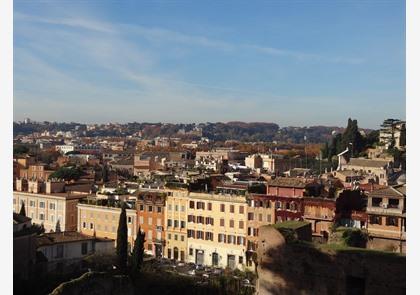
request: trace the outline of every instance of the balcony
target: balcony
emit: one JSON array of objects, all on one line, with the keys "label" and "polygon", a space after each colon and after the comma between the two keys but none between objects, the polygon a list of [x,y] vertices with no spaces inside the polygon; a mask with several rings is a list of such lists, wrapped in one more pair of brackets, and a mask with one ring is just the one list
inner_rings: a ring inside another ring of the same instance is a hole
[{"label": "balcony", "polygon": [[389,215],[401,215],[405,214],[405,210],[399,208],[384,206],[370,206],[372,207],[367,207],[367,213],[371,213]]}]

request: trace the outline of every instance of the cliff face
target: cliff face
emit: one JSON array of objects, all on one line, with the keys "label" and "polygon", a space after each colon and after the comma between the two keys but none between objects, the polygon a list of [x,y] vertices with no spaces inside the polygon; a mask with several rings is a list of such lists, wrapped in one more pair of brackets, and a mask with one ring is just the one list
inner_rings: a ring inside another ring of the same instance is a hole
[{"label": "cliff face", "polygon": [[284,238],[275,228],[268,226],[260,228],[258,255],[258,276],[257,289],[259,295],[273,294],[296,295],[310,294],[317,295],[331,294],[346,295],[355,294],[359,295],[390,294],[405,294],[405,257],[364,250],[341,250],[322,251],[309,243],[299,242],[287,244]]},{"label": "cliff face", "polygon": [[126,276],[113,276],[103,273],[89,272],[91,273],[86,273],[79,278],[68,282],[63,283],[54,290],[50,295],[130,295],[130,294],[134,295],[134,290],[133,285],[130,279]]}]

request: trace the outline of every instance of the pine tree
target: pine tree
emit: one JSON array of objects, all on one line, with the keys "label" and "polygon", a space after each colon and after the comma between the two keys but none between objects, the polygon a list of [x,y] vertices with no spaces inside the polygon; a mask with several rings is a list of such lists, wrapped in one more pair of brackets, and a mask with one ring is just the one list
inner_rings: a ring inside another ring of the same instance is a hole
[{"label": "pine tree", "polygon": [[141,228],[139,227],[132,254],[133,258],[133,271],[138,271],[142,265],[143,263],[144,248],[145,238],[145,233],[141,231]]},{"label": "pine tree", "polygon": [[127,222],[126,209],[125,202],[122,202],[121,208],[121,212],[120,216],[118,229],[117,234],[117,242],[116,251],[118,262],[118,267],[123,271],[125,271],[127,266],[128,247],[127,236],[128,229],[127,228]]},{"label": "pine tree", "polygon": [[56,223],[56,226],[55,231],[57,232],[61,232],[61,227],[59,218]]},{"label": "pine tree", "polygon": [[23,202],[22,201],[21,208],[19,214],[26,217],[25,203]]}]

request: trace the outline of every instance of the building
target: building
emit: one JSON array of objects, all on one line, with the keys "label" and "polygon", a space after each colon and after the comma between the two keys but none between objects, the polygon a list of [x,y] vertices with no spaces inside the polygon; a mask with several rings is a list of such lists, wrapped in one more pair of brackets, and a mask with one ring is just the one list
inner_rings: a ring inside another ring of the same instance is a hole
[{"label": "building", "polygon": [[262,158],[259,154],[256,154],[248,156],[245,159],[245,166],[254,170],[258,169],[263,167],[263,162]]},{"label": "building", "polygon": [[39,164],[32,164],[28,165],[28,168],[20,168],[19,175],[20,178],[28,179],[47,180],[50,175],[54,172],[54,170],[50,170],[47,165],[42,163],[37,163]]},{"label": "building", "polygon": [[[77,206],[78,214],[77,231],[85,235],[114,240],[117,240],[117,233],[121,211],[121,201],[110,199],[111,200],[103,199],[88,199],[80,202]],[[128,204],[129,208],[126,208],[127,222],[127,232],[129,247],[127,248],[132,249],[136,238],[138,228],[137,221],[137,213],[133,202]]]},{"label": "building", "polygon": [[265,155],[261,155],[262,161],[262,168],[266,170],[270,173],[272,173],[279,174],[281,171],[282,173],[281,165],[281,161],[283,157],[282,155],[264,154]]},{"label": "building", "polygon": [[380,143],[382,143],[386,149],[393,146],[399,149],[405,148],[406,142],[405,143],[406,129],[406,122],[401,120],[393,119],[386,119],[381,126],[379,137]]},{"label": "building", "polygon": [[32,226],[31,219],[25,216],[13,212],[13,275],[25,279],[29,277],[34,265],[36,261],[36,237],[37,233]]},{"label": "building", "polygon": [[396,185],[372,191],[368,195],[368,202],[366,212],[368,215],[368,221],[367,228],[370,238],[368,245],[369,248],[391,250],[405,253],[406,231],[406,185]]},{"label": "building", "polygon": [[336,203],[335,198],[315,197],[309,196],[304,198],[304,212],[303,219],[306,221],[311,223],[312,233],[312,237],[317,237],[324,241],[328,240],[329,235],[331,226],[334,224],[335,220]]},{"label": "building", "polygon": [[167,190],[167,195],[165,209],[165,224],[166,246],[166,250],[165,257],[178,261],[184,262],[187,261],[188,248],[187,229],[187,208],[189,204],[188,191],[184,189],[174,190]]},{"label": "building", "polygon": [[162,257],[165,252],[165,205],[167,193],[161,190],[155,189],[141,189],[138,193],[136,204],[137,222],[143,232],[145,232],[145,252],[156,257]]},{"label": "building", "polygon": [[31,193],[29,192],[13,191],[13,208],[14,212],[19,212],[22,203],[25,203],[26,215],[31,218],[33,223],[39,224],[44,226],[46,232],[55,231],[59,228],[62,231],[73,231],[77,230],[77,221],[78,217],[77,210],[77,205],[80,200],[86,197],[86,194],[64,193]]},{"label": "building", "polygon": [[90,236],[74,231],[68,232],[59,232],[42,234],[36,237],[37,251],[41,252],[47,260],[47,272],[69,272],[82,268],[81,260],[85,257],[94,253],[112,253],[114,249],[114,240],[106,239],[102,239]]},{"label": "building", "polygon": [[246,227],[247,205],[245,196],[190,192],[189,196],[187,232],[188,240],[188,262],[192,262],[201,265],[206,265],[218,267],[228,267],[232,269],[238,268],[243,270],[246,266],[245,260],[246,250],[246,241],[247,231]]},{"label": "building", "polygon": [[267,195],[276,196],[275,215],[275,222],[280,222],[288,220],[302,220],[304,213],[304,207],[303,200],[304,196],[308,195],[310,188],[315,188],[320,186],[311,180],[303,178],[296,178],[278,177],[269,181],[267,187]]},{"label": "building", "polygon": [[362,172],[373,178],[374,182],[380,184],[384,185],[388,185],[388,179],[390,175],[392,175],[393,171],[392,166],[392,162],[388,160],[382,159],[374,159],[354,158],[350,158],[349,162],[341,165],[342,170],[351,170],[357,172]]},{"label": "building", "polygon": [[262,226],[276,223],[275,222],[275,203],[276,197],[267,195],[259,194],[249,194],[247,200],[247,243],[246,262],[247,266],[253,266],[252,255],[256,252],[258,244],[257,241],[258,241],[259,229]]}]

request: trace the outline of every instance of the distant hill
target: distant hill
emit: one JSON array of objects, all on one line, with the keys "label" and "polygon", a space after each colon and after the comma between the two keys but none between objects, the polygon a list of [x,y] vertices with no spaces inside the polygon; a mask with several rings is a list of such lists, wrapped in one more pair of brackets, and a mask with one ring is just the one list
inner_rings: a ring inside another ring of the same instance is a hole
[{"label": "distant hill", "polygon": [[[276,141],[280,143],[304,143],[305,135],[308,143],[322,143],[331,138],[333,131],[340,133],[344,131],[343,127],[320,126],[300,127],[279,127],[276,123],[258,122],[245,122],[235,121],[224,123],[221,122],[211,123],[210,122],[197,124],[193,123],[187,124],[155,123],[139,123],[135,122],[123,124],[98,124],[94,130],[87,130],[87,125],[82,123],[60,123],[43,121],[45,122],[32,122],[30,123],[14,122],[14,136],[21,135],[28,135],[36,132],[40,133],[47,131],[54,134],[59,131],[75,131],[76,127],[79,134],[89,137],[100,136],[125,136],[134,134],[140,132],[142,137],[148,139],[152,139],[156,137],[170,137],[193,138],[207,137],[212,140],[219,141],[234,140],[252,142],[262,141],[269,142]],[[372,130],[364,129],[367,134]]]}]

